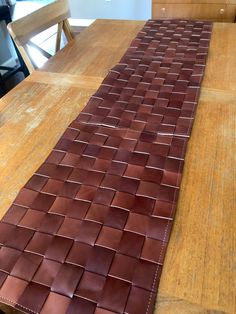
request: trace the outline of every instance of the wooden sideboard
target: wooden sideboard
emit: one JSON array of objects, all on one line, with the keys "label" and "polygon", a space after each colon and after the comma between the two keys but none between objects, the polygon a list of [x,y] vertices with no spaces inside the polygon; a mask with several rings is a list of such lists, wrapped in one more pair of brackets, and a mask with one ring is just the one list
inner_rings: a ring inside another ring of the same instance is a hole
[{"label": "wooden sideboard", "polygon": [[236,14],[236,0],[152,0],[152,17],[155,18],[165,19],[166,18],[181,18],[202,19],[215,21],[230,22],[234,22]]}]

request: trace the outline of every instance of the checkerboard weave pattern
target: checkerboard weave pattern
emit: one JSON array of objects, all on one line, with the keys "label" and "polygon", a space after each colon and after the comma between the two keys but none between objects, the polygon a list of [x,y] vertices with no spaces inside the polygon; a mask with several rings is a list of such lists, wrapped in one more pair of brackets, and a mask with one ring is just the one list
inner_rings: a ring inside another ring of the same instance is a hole
[{"label": "checkerboard weave pattern", "polygon": [[191,132],[202,78],[206,62],[212,26],[209,22],[183,20],[169,20],[161,21],[149,20],[134,40],[119,64],[112,69],[76,120],[71,123],[47,159],[23,188],[0,223],[0,300],[26,313],[57,314],[109,314],[113,313],[152,314],[166,250],[175,212],[183,168],[187,142]]}]

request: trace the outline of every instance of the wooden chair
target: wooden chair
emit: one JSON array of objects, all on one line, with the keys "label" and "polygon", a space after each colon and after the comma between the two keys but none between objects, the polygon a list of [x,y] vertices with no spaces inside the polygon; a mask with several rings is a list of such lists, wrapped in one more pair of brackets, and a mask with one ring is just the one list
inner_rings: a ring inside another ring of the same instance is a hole
[{"label": "wooden chair", "polygon": [[24,17],[17,20],[8,24],[8,28],[10,33],[18,48],[28,68],[30,73],[36,68],[36,66],[30,55],[28,50],[29,46],[35,47],[47,58],[51,57],[51,55],[31,41],[30,39],[41,32],[56,24],[58,24],[56,43],[56,53],[60,48],[62,29],[65,35],[68,42],[72,40],[73,38],[68,20],[67,20],[70,15],[69,6],[67,0],[58,0],[41,8]]},{"label": "wooden chair", "polygon": [[[17,56],[18,60],[15,66],[13,67],[6,66],[0,65],[0,70],[2,70],[4,74],[0,71],[0,97],[7,93],[8,89],[7,90],[6,82],[18,72],[23,72],[25,77],[29,76],[29,72],[21,56],[13,41],[14,46]],[[4,5],[2,7],[0,4],[0,22],[5,21],[6,25],[10,23],[11,21],[11,16],[10,12],[9,7]]]}]

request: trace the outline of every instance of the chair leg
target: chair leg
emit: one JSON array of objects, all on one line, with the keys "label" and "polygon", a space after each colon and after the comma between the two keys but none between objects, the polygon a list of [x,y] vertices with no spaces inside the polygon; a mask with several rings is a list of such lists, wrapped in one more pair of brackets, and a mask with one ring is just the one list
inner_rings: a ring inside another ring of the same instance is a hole
[{"label": "chair leg", "polygon": [[[20,69],[18,70],[21,70],[24,74],[25,78],[26,77],[29,75],[29,71],[23,60],[23,57],[22,59],[21,55],[14,42],[11,37],[11,39],[13,44],[18,58],[20,65]],[[12,21],[9,9],[8,12],[5,13],[4,19],[6,23],[7,24],[11,22]]]},{"label": "chair leg", "polygon": [[12,41],[16,52],[17,54],[18,59],[21,67],[21,69],[24,74],[25,78],[29,75],[29,71],[19,51],[14,42],[15,41]]},{"label": "chair leg", "polygon": [[2,78],[2,76],[0,73],[0,97],[4,96],[5,95],[7,91],[6,87],[5,82]]}]

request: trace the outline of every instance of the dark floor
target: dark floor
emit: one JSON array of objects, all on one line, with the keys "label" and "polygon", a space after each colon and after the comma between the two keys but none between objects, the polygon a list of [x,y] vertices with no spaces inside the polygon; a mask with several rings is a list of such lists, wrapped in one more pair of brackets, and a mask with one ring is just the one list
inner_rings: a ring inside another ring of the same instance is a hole
[{"label": "dark floor", "polygon": [[24,79],[24,74],[21,72],[17,72],[14,76],[10,77],[6,82],[5,85],[7,92],[11,90],[13,88]]}]

